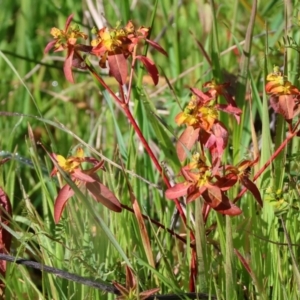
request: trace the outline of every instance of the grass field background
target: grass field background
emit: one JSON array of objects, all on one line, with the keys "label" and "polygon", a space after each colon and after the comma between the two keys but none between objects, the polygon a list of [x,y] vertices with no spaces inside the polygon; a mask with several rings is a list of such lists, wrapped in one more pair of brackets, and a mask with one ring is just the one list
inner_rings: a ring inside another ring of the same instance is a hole
[{"label": "grass field background", "polygon": [[[152,26],[151,38],[158,42],[168,53],[168,58],[150,48],[147,56],[155,61],[160,73],[160,82],[154,87],[150,77],[141,68],[137,68],[130,106],[142,132],[160,163],[164,162],[175,181],[181,166],[176,156],[175,142],[182,130],[173,120],[190,98],[190,87],[201,88],[203,83],[214,78],[219,82],[231,82],[230,90],[244,114],[239,125],[230,117],[221,115],[221,120],[229,127],[230,141],[223,160],[235,164],[244,159],[255,156],[253,142],[257,139],[260,151],[260,161],[254,168],[254,172],[264,165],[286,137],[286,125],[281,116],[276,117],[276,126],[270,129],[273,114],[268,110],[268,98],[264,90],[266,76],[276,64],[294,85],[299,86],[299,1],[259,1],[252,30],[249,25],[253,2],[249,0],[209,1],[200,0],[182,1],[122,1],[60,1],[4,0],[1,5],[0,50],[0,156],[13,158],[0,168],[0,185],[11,199],[13,214],[9,229],[13,237],[10,254],[110,284],[113,280],[125,283],[125,264],[131,266],[138,280],[140,292],[158,286],[161,294],[189,292],[189,232],[179,223],[174,231],[186,238],[187,245],[149,221],[145,223],[150,240],[153,257],[160,260],[155,269],[150,267],[135,215],[125,209],[120,215],[110,211],[89,198],[75,197],[69,200],[60,223],[55,226],[53,218],[53,207],[59,186],[57,180],[49,177],[53,165],[46,152],[35,143],[40,140],[47,150],[66,156],[80,145],[84,148],[86,155],[105,159],[106,172],[99,173],[101,179],[116,195],[122,204],[132,207],[126,176],[143,213],[170,228],[175,207],[173,201],[165,199],[164,192],[166,187],[125,116],[109,95],[86,71],[74,70],[75,84],[67,83],[63,73],[64,54],[60,52],[43,55],[44,48],[51,39],[50,32],[51,27],[63,28],[68,16],[74,12],[74,21],[92,39],[91,28],[103,24],[113,28],[119,21],[124,26],[130,19],[138,26]],[[230,218],[212,211],[206,223],[193,223],[192,216],[198,213],[199,203],[192,203],[186,207],[189,227],[194,228],[201,245],[201,253],[196,252],[205,261],[196,281],[197,291],[222,299],[299,299],[300,282],[299,269],[300,246],[299,219],[299,141],[296,137],[281,153],[257,181],[264,203],[264,208],[259,208],[250,193],[246,193],[237,204],[243,211],[242,215]],[[49,274],[11,263],[6,272],[6,299],[115,299],[114,295]],[[115,92],[119,91],[116,81],[103,71],[102,77]],[[251,269],[249,274],[233,250],[240,252]],[[237,187],[229,196],[232,200],[240,191]]]}]

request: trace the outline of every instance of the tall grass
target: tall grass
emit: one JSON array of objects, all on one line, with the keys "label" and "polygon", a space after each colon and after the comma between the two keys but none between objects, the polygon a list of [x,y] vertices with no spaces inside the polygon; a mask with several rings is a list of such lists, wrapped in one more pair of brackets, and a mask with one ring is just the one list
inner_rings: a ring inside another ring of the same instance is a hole
[{"label": "tall grass", "polygon": [[[203,83],[214,78],[219,82],[231,82],[231,91],[243,113],[239,126],[231,117],[221,115],[221,120],[229,127],[230,139],[223,162],[235,164],[244,159],[260,157],[254,172],[264,165],[286,137],[286,124],[281,116],[276,116],[276,126],[270,131],[269,97],[264,91],[265,79],[275,65],[282,66],[284,73],[294,85],[299,85],[297,5],[294,1],[259,1],[251,23],[252,1],[148,1],[40,1],[25,0],[17,2],[4,0],[0,14],[1,25],[0,32],[0,126],[1,132],[0,157],[10,157],[11,161],[0,167],[0,185],[10,198],[13,208],[13,215],[8,229],[13,237],[10,255],[30,260],[106,284],[116,281],[125,284],[125,264],[134,270],[140,291],[160,287],[160,294],[189,293],[191,250],[190,230],[195,231],[198,274],[196,281],[196,291],[218,299],[299,299],[299,171],[299,142],[297,136],[256,181],[265,205],[259,208],[252,195],[247,192],[237,203],[244,213],[235,217],[225,217],[212,210],[206,222],[200,213],[203,204],[201,199],[186,206],[187,228],[179,220],[172,229],[184,239],[185,243],[164,229],[172,227],[172,219],[176,210],[174,202],[164,197],[166,187],[127,119],[108,93],[99,86],[87,71],[74,71],[75,84],[67,83],[63,73],[63,54],[43,55],[44,46],[52,39],[49,33],[52,27],[63,28],[67,16],[74,12],[74,21],[91,37],[90,29],[101,22],[114,27],[120,20],[123,25],[130,19],[137,25],[152,26],[151,36],[169,53],[167,58],[149,47],[148,56],[155,61],[161,74],[158,86],[154,87],[150,78],[142,68],[137,69],[130,104],[134,117],[159,162],[164,162],[164,172],[176,182],[181,165],[176,155],[175,142],[182,130],[174,123],[174,118],[190,99],[190,87],[201,88]],[[80,145],[84,148],[86,155],[104,159],[106,171],[99,174],[102,182],[112,190],[124,206],[133,207],[129,191],[130,186],[142,212],[147,217],[144,221],[151,244],[152,255],[156,263],[153,267],[141,235],[141,225],[132,211],[125,209],[118,215],[95,202],[78,190],[75,197],[69,200],[60,223],[55,225],[53,217],[53,206],[59,187],[57,180],[49,177],[53,165],[46,152],[36,144],[40,140],[48,151],[68,156]],[[6,299],[114,299],[115,295],[47,273],[10,262],[5,277]],[[102,76],[115,93],[119,90],[115,80],[103,72]],[[294,49],[286,48],[289,36],[294,39]],[[237,187],[229,196],[233,200],[240,191]],[[157,227],[150,218],[166,227]]]}]

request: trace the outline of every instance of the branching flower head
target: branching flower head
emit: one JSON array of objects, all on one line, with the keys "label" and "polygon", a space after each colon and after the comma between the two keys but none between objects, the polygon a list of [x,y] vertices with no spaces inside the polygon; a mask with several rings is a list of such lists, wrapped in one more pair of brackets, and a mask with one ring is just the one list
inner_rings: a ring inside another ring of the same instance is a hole
[{"label": "branching flower head", "polygon": [[[223,123],[218,120],[219,116],[219,110],[233,115],[239,123],[241,112],[243,111],[236,107],[235,103],[232,97],[228,94],[224,88],[225,84],[221,85],[217,85],[213,80],[204,85],[211,88],[206,92],[193,88],[191,90],[193,94],[191,100],[185,108],[183,112],[180,112],[175,118],[176,123],[179,125],[185,124],[187,127],[179,138],[176,146],[177,154],[180,161],[185,160],[187,151],[189,151],[198,140],[207,148],[209,149],[214,157],[214,159],[220,162],[221,156],[227,144],[228,134],[227,130]],[[221,95],[225,96],[229,104],[221,104],[217,103],[218,97]]]},{"label": "branching flower head", "polygon": [[241,213],[240,209],[232,203],[228,199],[224,192],[228,190],[236,182],[225,180],[218,174],[214,172],[214,168],[207,163],[207,159],[199,154],[194,154],[190,163],[181,169],[181,174],[185,181],[174,185],[174,186],[166,190],[165,196],[169,199],[176,199],[183,196],[186,196],[186,202],[188,203],[202,196],[205,201],[205,203],[215,210],[223,214],[230,215],[237,215]]},{"label": "branching flower head", "polygon": [[[127,76],[127,58],[133,54],[134,49],[141,40],[146,41],[163,54],[168,55],[156,42],[147,39],[149,28],[145,27],[141,27],[136,30],[131,20],[129,21],[125,27],[121,28],[117,26],[114,28],[106,28],[106,27],[96,30],[96,38],[91,42],[92,48],[92,54],[100,57],[99,64],[101,68],[106,68],[106,61],[110,69],[110,74],[121,84],[125,84]],[[140,60],[144,65],[152,78],[156,85],[158,81],[158,71],[154,63],[148,57],[136,55],[135,58]]]},{"label": "branching flower head", "polygon": [[284,77],[280,71],[279,72],[279,67],[275,66],[272,73],[268,74],[267,79],[267,83],[265,89],[268,94],[271,94],[270,103],[275,112],[281,114],[285,118],[288,123],[291,123],[291,120],[300,112],[299,105],[300,96],[300,92],[296,86],[292,85],[290,81],[284,79]]},{"label": "branching flower head", "polygon": [[[104,162],[91,157],[85,157],[83,149],[78,147],[75,155],[67,158],[56,154],[52,154],[52,158],[55,165],[51,173],[51,177],[59,173],[64,172],[68,174],[73,182],[80,188],[85,187],[94,200],[101,203],[111,210],[117,212],[121,212],[121,204],[112,192],[105,186],[101,183],[96,171],[104,168]],[[66,183],[60,190],[54,204],[54,218],[56,223],[58,223],[66,203],[74,194],[74,192],[70,186]],[[83,162],[93,163],[93,167],[89,169],[83,170],[81,166]]]},{"label": "branching flower head", "polygon": [[53,47],[55,52],[67,50],[67,56],[64,63],[64,72],[66,79],[72,83],[74,82],[72,71],[72,66],[79,68],[85,68],[85,64],[83,60],[79,54],[79,50],[80,51],[90,52],[91,48],[90,46],[86,46],[81,44],[77,44],[77,39],[82,38],[87,40],[87,35],[80,31],[79,25],[71,26],[70,25],[74,15],[70,15],[67,20],[65,26],[63,30],[53,27],[50,32],[54,39],[47,44],[44,50],[44,54],[45,53],[49,52]]}]

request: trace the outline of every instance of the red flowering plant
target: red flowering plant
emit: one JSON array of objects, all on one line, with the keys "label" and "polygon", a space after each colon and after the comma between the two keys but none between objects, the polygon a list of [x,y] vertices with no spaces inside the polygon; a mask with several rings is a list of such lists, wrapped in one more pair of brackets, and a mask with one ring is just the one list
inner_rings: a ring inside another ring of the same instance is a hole
[{"label": "red flowering plant", "polygon": [[299,106],[300,100],[300,92],[298,88],[292,85],[290,81],[284,79],[284,77],[280,71],[279,72],[279,67],[275,66],[272,73],[268,74],[267,79],[267,83],[265,87],[266,92],[271,95],[270,100],[270,104],[273,109],[277,113],[281,114],[289,124],[291,132],[291,124],[292,120],[295,116],[299,114],[300,110]]},{"label": "red flowering plant", "polygon": [[[218,120],[219,110],[234,115],[238,123],[242,112],[236,105],[234,100],[225,89],[226,85],[225,84],[219,85],[212,80],[204,84],[204,87],[209,87],[208,92],[203,92],[195,88],[190,88],[193,94],[191,100],[185,108],[183,112],[179,113],[175,118],[176,123],[179,125],[186,124],[187,128],[183,132],[179,138],[176,146],[177,154],[181,162],[186,159],[187,153],[192,147],[198,141],[209,150],[213,157],[215,167],[219,166],[221,157],[227,144],[228,138],[228,132],[224,124]],[[219,104],[218,99],[220,95],[224,96],[228,104]]]},{"label": "red flowering plant", "polygon": [[[78,147],[75,155],[67,158],[57,154],[52,153],[52,159],[55,164],[50,176],[53,176],[60,172],[64,172],[68,174],[73,182],[80,188],[85,187],[94,200],[101,203],[111,210],[117,212],[121,212],[122,209],[119,200],[115,196],[106,186],[102,184],[96,172],[104,167],[104,162],[91,157],[85,157],[83,149]],[[57,224],[61,217],[61,215],[68,199],[72,197],[75,194],[70,185],[66,184],[60,189],[54,205],[54,219]],[[81,166],[83,162],[92,163],[93,167],[89,169],[83,170]]]},{"label": "red flowering plant", "polygon": [[[92,40],[91,44],[93,48],[91,53],[100,57],[99,64],[101,68],[106,68],[106,62],[108,62],[110,73],[121,85],[126,83],[128,71],[127,62],[127,58],[131,56],[139,42],[143,40],[147,42],[166,56],[167,54],[162,47],[155,42],[148,39],[147,38],[150,29],[146,27],[141,27],[136,30],[131,20],[122,28],[116,27],[111,29],[104,27],[98,30],[94,30],[97,36],[96,39]],[[153,61],[145,56],[135,55],[135,58],[141,61],[147,69],[155,84],[158,82],[158,71]]]},{"label": "red flowering plant", "polygon": [[65,24],[65,29],[61,30],[55,27],[52,28],[50,32],[54,39],[47,44],[44,50],[44,54],[45,53],[49,52],[53,47],[55,52],[67,50],[67,55],[64,64],[64,72],[66,79],[72,83],[74,82],[72,71],[72,66],[83,69],[85,68],[85,64],[80,54],[80,51],[90,52],[92,48],[91,46],[86,46],[81,44],[77,44],[77,39],[80,38],[87,39],[87,35],[80,31],[79,25],[69,26],[73,18],[73,13],[68,18]]},{"label": "red flowering plant", "polygon": [[67,57],[64,64],[64,73],[67,80],[73,83],[72,67],[82,68],[83,69],[88,68],[92,71],[93,69],[87,65],[85,60],[81,56],[80,52],[84,52],[100,57],[99,64],[100,68],[106,68],[108,63],[110,75],[114,77],[120,85],[126,84],[128,71],[127,59],[134,54],[134,59],[133,66],[136,60],[140,60],[143,64],[152,78],[155,86],[158,82],[159,77],[157,68],[152,60],[142,55],[136,55],[135,49],[140,41],[145,41],[165,55],[168,55],[161,46],[155,42],[147,38],[150,29],[146,27],[135,28],[131,20],[122,29],[118,26],[111,28],[104,27],[100,29],[93,29],[92,31],[97,37],[91,41],[91,45],[77,44],[77,38],[87,39],[87,35],[79,30],[79,25],[71,26],[70,24],[74,15],[70,15],[66,22],[64,30],[52,28],[50,34],[53,36],[54,40],[48,43],[44,51],[46,53],[53,48],[57,51],[67,50]]},{"label": "red flowering plant", "polygon": [[238,182],[244,185],[253,195],[261,207],[263,204],[259,190],[250,178],[249,170],[253,165],[257,163],[258,159],[253,161],[245,160],[240,163],[236,166],[228,165],[222,166],[217,169],[212,165],[208,163],[208,159],[203,155],[197,153],[192,156],[192,161],[181,169],[180,174],[184,179],[185,181],[176,184],[172,187],[166,190],[165,194],[168,199],[172,199],[186,196],[186,202],[188,203],[202,196],[206,204],[220,213],[228,215],[237,215],[243,212],[234,204],[230,201],[226,194],[226,192]]}]

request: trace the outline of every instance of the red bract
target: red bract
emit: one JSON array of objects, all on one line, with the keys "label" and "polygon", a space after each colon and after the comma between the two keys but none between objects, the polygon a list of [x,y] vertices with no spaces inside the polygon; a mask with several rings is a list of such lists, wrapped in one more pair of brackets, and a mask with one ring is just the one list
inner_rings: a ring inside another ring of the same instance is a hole
[{"label": "red bract", "polygon": [[155,288],[153,289],[140,292],[138,292],[136,280],[132,271],[127,265],[126,268],[126,285],[124,286],[113,280],[113,284],[120,294],[121,295],[116,298],[116,300],[124,300],[137,299],[144,300],[148,298],[150,296],[158,292],[160,288]]},{"label": "red bract", "polygon": [[271,94],[270,103],[271,107],[273,108],[275,112],[281,114],[285,118],[287,122],[291,123],[291,121],[295,116],[299,114],[300,91],[293,85],[289,81],[285,80],[280,71],[278,67],[274,67],[274,71],[267,76],[267,80],[268,82],[265,87],[266,93]]},{"label": "red bract", "polygon": [[[176,116],[175,120],[178,125],[184,124],[189,125],[179,138],[176,146],[177,154],[181,162],[186,158],[188,152],[198,140],[207,148],[212,152],[214,160],[218,160],[218,164],[215,164],[216,168],[220,162],[221,157],[227,144],[228,134],[226,127],[218,119],[220,110],[230,114],[233,114],[239,123],[241,110],[237,108],[233,99],[226,91],[223,85],[217,85],[212,81],[204,85],[212,88],[205,93],[193,87],[191,90],[193,94],[191,100],[182,112]],[[217,101],[219,95],[223,95],[229,103],[228,105],[222,104],[218,104]]]},{"label": "red bract", "polygon": [[[98,30],[96,39],[92,40],[91,45],[93,46],[92,53],[93,54],[100,57],[99,64],[101,68],[106,68],[106,61],[110,69],[110,74],[117,80],[119,84],[125,84],[126,82],[128,70],[127,62],[127,58],[133,54],[135,48],[140,41],[143,40],[147,42],[156,49],[165,55],[168,54],[156,42],[146,39],[150,28],[142,27],[136,30],[132,22],[130,20],[125,27],[121,28],[116,27],[110,29],[105,27]],[[158,83],[158,71],[154,63],[148,58],[144,56],[138,55],[134,57],[143,63],[153,80],[155,85]]]},{"label": "red bract", "polygon": [[225,167],[225,171],[226,173],[225,178],[230,178],[230,180],[235,181],[240,181],[245,187],[245,188],[251,192],[258,203],[262,208],[263,204],[261,196],[259,191],[256,185],[249,178],[249,171],[252,166],[258,162],[258,156],[257,159],[253,161],[247,160],[245,160],[241,162],[236,166],[231,166],[229,165]]},{"label": "red bract", "polygon": [[[117,212],[121,212],[122,209],[119,200],[115,196],[106,186],[101,183],[96,171],[103,169],[104,161],[99,161],[91,157],[84,157],[83,148],[77,148],[76,156],[71,156],[66,159],[60,155],[52,154],[52,158],[57,165],[65,172],[69,174],[72,181],[80,188],[85,187],[89,193],[96,201],[101,203],[111,210]],[[54,204],[54,219],[56,223],[58,223],[66,203],[68,199],[74,195],[74,192],[70,186],[66,183],[60,190]],[[88,162],[93,164],[92,168],[86,170],[82,170],[81,165],[84,162]],[[51,173],[51,177],[61,170],[55,166]]]},{"label": "red bract", "polygon": [[242,211],[228,199],[224,192],[234,185],[237,182],[233,180],[228,181],[226,178],[222,178],[219,174],[213,174],[213,167],[206,164],[206,158],[202,157],[198,154],[195,154],[191,163],[181,169],[181,174],[185,180],[184,182],[175,184],[174,186],[166,190],[165,196],[169,199],[174,199],[179,197],[186,196],[186,202],[188,203],[202,196],[205,201],[205,203],[215,210],[223,214],[230,215],[236,215],[241,214]]},{"label": "red bract", "polygon": [[49,52],[53,47],[55,52],[67,50],[67,56],[64,63],[64,72],[66,79],[72,83],[74,82],[72,71],[72,66],[79,68],[85,68],[85,64],[83,60],[79,54],[79,51],[90,52],[92,47],[79,44],[76,44],[78,38],[87,39],[87,35],[80,31],[79,27],[75,25],[76,26],[69,26],[73,18],[73,15],[70,15],[67,20],[65,26],[64,31],[54,27],[51,29],[50,34],[53,36],[54,40],[48,43],[44,50],[44,54],[45,53]]}]

